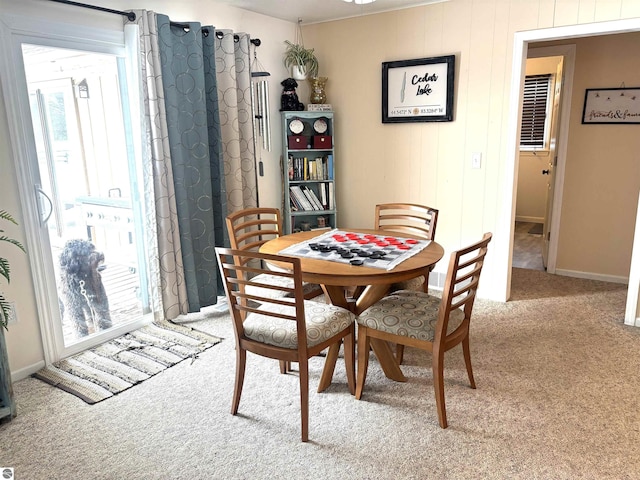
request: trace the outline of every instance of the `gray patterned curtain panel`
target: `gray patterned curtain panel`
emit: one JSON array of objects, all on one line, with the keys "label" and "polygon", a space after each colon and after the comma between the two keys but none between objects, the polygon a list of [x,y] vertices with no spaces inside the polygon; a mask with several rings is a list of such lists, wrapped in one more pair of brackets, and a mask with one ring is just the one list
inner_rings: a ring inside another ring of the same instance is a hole
[{"label": "gray patterned curtain panel", "polygon": [[218,84],[221,134],[224,164],[226,175],[226,189],[229,214],[247,208],[257,207],[257,184],[251,90],[252,89],[249,51],[251,38],[245,33],[235,33],[225,29],[216,31],[215,44],[216,75]]},{"label": "gray patterned curtain panel", "polygon": [[202,26],[196,22],[173,24],[167,16],[145,11],[136,11],[139,34],[140,62],[148,150],[145,187],[147,202],[156,204],[151,209],[155,217],[153,228],[157,234],[157,258],[153,259],[152,277],[156,282],[158,303],[165,318],[172,319],[181,314],[198,311],[204,306],[215,304],[223,289],[217,274],[214,246],[229,245],[224,219],[228,213],[244,208],[257,206],[257,186],[250,88],[249,36]]},{"label": "gray patterned curtain panel", "polygon": [[216,124],[214,105],[218,103],[215,72],[210,70],[216,64],[204,60],[203,35],[207,31],[213,31],[213,26],[204,28],[197,21],[173,26],[167,16],[157,14],[158,38],[170,152],[185,283],[187,291],[188,312],[197,312],[202,307],[217,303],[218,279],[214,250],[215,246],[224,244],[222,238],[216,243],[214,224],[214,208],[219,218],[227,214],[221,211],[222,205],[213,203],[212,178],[221,179],[219,158],[210,158],[210,144],[218,144],[219,138],[209,138],[209,132],[218,133],[215,128],[208,129],[208,117]]}]

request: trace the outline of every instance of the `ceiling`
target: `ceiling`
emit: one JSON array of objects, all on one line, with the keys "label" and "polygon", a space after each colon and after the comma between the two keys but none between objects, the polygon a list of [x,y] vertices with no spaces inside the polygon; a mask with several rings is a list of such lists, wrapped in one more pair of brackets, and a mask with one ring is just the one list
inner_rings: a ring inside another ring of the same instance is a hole
[{"label": "ceiling", "polygon": [[222,3],[249,11],[292,22],[297,22],[299,18],[303,24],[317,23],[377,13],[442,2],[447,0],[377,0],[373,3],[362,5],[358,5],[354,3],[347,3],[342,0],[217,0]]}]

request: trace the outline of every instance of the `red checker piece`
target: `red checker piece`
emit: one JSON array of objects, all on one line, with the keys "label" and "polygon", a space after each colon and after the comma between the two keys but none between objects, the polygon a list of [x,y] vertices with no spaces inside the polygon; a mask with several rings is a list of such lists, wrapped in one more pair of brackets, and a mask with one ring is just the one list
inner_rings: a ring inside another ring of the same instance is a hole
[{"label": "red checker piece", "polygon": [[412,247],[407,245],[401,244],[395,246],[398,247],[396,248],[403,250],[408,250],[412,248]]},{"label": "red checker piece", "polygon": [[367,244],[371,242],[367,239],[357,239],[357,243],[362,244]]},{"label": "red checker piece", "polygon": [[380,241],[376,241],[378,242],[374,242],[380,247],[385,247],[389,246],[389,244],[388,242]]},{"label": "red checker piece", "polygon": [[404,242],[407,244],[411,244],[414,245],[419,243],[419,241],[414,239],[408,239]]}]

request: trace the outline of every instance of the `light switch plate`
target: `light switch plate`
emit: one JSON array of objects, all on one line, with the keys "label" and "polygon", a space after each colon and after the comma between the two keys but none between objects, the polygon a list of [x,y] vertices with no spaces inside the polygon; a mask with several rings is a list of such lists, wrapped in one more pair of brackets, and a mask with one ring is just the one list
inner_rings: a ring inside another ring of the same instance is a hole
[{"label": "light switch plate", "polygon": [[471,165],[473,169],[479,169],[481,168],[482,158],[482,153],[480,152],[473,152],[472,155],[472,160]]}]

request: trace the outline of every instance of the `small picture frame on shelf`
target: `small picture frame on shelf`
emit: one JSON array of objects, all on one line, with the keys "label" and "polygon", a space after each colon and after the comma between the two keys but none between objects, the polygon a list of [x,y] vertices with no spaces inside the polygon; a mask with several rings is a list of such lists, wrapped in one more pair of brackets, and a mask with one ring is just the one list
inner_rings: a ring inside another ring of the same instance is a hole
[{"label": "small picture frame on shelf", "polygon": [[332,111],[332,105],[330,104],[308,104],[307,107],[307,111],[311,112],[315,112]]}]

